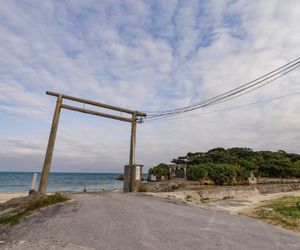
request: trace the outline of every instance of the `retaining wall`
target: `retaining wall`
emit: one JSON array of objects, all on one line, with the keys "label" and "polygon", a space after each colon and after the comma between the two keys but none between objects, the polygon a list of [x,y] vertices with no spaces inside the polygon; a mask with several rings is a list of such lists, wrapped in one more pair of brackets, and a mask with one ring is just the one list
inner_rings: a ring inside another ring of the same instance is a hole
[{"label": "retaining wall", "polygon": [[206,199],[213,199],[236,198],[246,198],[254,195],[261,194],[275,193],[292,191],[299,190],[300,190],[300,183],[291,183],[287,184],[265,184],[246,186],[241,186],[219,187],[211,189],[205,189],[197,191],[201,198]]}]

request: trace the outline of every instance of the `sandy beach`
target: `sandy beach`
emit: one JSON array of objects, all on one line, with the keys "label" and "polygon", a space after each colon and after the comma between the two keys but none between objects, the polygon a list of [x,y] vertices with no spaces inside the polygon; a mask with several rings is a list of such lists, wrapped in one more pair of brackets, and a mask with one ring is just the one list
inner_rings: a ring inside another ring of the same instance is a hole
[{"label": "sandy beach", "polygon": [[24,193],[26,192],[22,193],[0,193],[0,203],[6,202],[7,201],[13,198],[23,197],[28,195],[28,193]]}]

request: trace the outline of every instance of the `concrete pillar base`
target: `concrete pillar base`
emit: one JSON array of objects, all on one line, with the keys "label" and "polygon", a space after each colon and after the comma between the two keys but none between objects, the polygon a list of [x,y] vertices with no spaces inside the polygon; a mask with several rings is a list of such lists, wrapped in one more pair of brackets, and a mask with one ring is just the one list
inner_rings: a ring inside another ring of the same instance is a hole
[{"label": "concrete pillar base", "polygon": [[123,191],[126,192],[136,192],[142,183],[142,171],[143,165],[126,165],[124,168],[124,180]]}]

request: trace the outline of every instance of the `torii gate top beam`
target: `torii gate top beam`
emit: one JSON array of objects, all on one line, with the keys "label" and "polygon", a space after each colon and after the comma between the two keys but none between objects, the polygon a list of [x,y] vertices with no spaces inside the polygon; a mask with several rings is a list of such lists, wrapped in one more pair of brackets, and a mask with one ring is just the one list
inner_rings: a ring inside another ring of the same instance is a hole
[{"label": "torii gate top beam", "polygon": [[134,119],[125,117],[117,116],[100,112],[92,110],[79,108],[78,107],[62,104],[61,103],[61,108],[67,109],[70,110],[84,113],[93,115],[100,116],[107,118],[113,119],[121,121],[129,122],[132,123]]}]

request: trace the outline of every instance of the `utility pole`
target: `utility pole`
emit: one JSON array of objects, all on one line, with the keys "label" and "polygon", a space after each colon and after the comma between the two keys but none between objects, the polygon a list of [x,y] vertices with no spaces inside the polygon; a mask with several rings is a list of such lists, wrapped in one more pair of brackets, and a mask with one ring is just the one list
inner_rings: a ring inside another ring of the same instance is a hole
[{"label": "utility pole", "polygon": [[130,192],[137,191],[142,181],[141,176],[142,178],[142,169],[143,165],[136,165],[135,159],[136,151],[136,136],[137,118],[137,114],[135,111],[132,115],[131,130],[130,150],[129,161],[129,165],[124,166],[124,183],[123,188],[124,192]]}]

